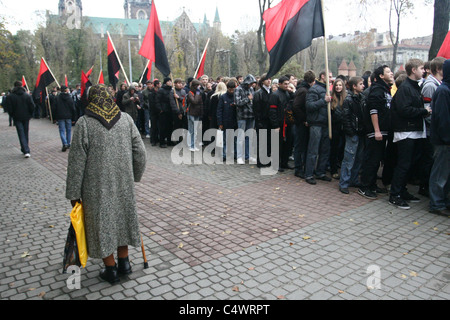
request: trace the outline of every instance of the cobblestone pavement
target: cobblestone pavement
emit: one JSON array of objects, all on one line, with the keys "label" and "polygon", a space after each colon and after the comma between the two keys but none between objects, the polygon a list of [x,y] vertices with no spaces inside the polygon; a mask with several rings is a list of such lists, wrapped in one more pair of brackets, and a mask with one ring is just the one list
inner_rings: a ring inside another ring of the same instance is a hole
[{"label": "cobblestone pavement", "polygon": [[149,163],[142,182],[136,185],[141,228],[150,268],[144,269],[140,248],[130,248],[133,273],[114,287],[99,280],[98,273],[102,266],[101,260],[89,259],[86,268],[81,270],[80,289],[69,289],[67,282],[69,275],[62,273],[63,250],[69,224],[70,203],[64,198],[67,154],[62,152],[57,126],[44,119],[31,121],[30,128],[31,159],[24,159],[20,152],[15,127],[8,127],[7,115],[0,111],[0,202],[0,299],[5,300],[44,299],[83,299],[222,300],[377,299],[450,299],[450,231],[448,218],[428,213],[426,198],[406,211],[389,206],[386,195],[372,202],[357,195],[354,188],[348,197],[338,191],[337,182],[320,182],[313,187],[293,175],[292,171],[272,176],[261,176],[255,165],[175,165],[170,161],[171,148],[151,147],[146,138]]}]

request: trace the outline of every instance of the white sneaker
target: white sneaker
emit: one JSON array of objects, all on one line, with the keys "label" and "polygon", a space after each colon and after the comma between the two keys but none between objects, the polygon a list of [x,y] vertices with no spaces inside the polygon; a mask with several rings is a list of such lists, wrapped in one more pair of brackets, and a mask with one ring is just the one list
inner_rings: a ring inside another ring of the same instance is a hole
[{"label": "white sneaker", "polygon": [[194,151],[197,152],[201,150],[199,148],[195,148]]},{"label": "white sneaker", "polygon": [[237,164],[241,165],[245,164],[245,162],[242,158],[238,158],[237,160]]},{"label": "white sneaker", "polygon": [[194,152],[197,150],[193,148],[189,148],[189,151]]},{"label": "white sneaker", "polygon": [[150,135],[146,135],[146,138],[149,139],[150,137]]},{"label": "white sneaker", "polygon": [[32,156],[28,153],[24,155],[25,158],[29,158]]},{"label": "white sneaker", "polygon": [[252,164],[256,164],[257,163],[257,159],[252,157],[249,158],[249,163]]}]

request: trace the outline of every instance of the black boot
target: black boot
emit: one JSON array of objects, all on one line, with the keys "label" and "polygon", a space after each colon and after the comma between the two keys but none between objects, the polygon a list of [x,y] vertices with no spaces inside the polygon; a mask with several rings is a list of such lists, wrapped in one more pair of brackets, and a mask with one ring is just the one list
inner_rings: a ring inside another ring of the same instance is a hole
[{"label": "black boot", "polygon": [[118,283],[120,280],[118,273],[117,265],[113,266],[105,266],[105,268],[100,271],[100,278],[108,282],[113,285]]},{"label": "black boot", "polygon": [[131,264],[130,266],[129,258],[127,257],[125,258],[118,258],[118,273],[122,275],[128,275],[132,273]]}]

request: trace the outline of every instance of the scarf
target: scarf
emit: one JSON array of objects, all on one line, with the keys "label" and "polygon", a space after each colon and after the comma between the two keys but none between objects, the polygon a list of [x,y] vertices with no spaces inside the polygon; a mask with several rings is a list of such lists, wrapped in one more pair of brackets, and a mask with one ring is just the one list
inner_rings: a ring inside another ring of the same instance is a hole
[{"label": "scarf", "polygon": [[88,106],[87,107],[85,113],[88,116],[95,118],[101,122],[101,124],[109,130],[117,123],[121,116],[121,112],[110,93],[105,85],[99,85],[95,85],[89,88]]}]

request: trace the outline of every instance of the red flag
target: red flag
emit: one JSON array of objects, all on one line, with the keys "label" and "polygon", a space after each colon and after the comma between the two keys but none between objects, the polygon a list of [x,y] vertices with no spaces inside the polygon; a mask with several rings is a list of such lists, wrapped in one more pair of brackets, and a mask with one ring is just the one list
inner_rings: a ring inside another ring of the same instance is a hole
[{"label": "red flag", "polygon": [[293,55],[310,46],[313,39],[324,35],[324,26],[321,2],[320,0],[284,0],[276,6],[265,11],[262,17],[266,23],[266,37],[265,35],[266,44],[270,57],[270,69],[267,76],[270,77],[276,74],[281,68]]},{"label": "red flag", "polygon": [[45,88],[52,83],[56,81],[56,80],[51,72],[44,59],[42,57],[41,59],[40,70],[37,79],[35,88],[33,92],[33,96],[36,100],[40,99],[41,95],[42,92],[45,91]]},{"label": "red flag", "polygon": [[119,81],[120,64],[112,42],[108,34],[108,44],[107,48],[108,60],[108,71],[109,81],[111,85],[115,88],[116,88]]},{"label": "red flag", "polygon": [[99,81],[98,79],[98,84],[104,84],[104,78],[102,70],[100,70]]},{"label": "red flag", "polygon": [[65,86],[68,87],[69,87],[68,83],[68,79],[66,74],[65,77]]},{"label": "red flag", "polygon": [[151,73],[152,61],[148,61],[147,65],[145,69],[139,82],[142,83],[146,83],[151,77]]},{"label": "red flag", "polygon": [[25,89],[26,88],[27,91],[29,91],[29,89],[26,81],[24,76],[22,76],[22,85]]},{"label": "red flag", "polygon": [[198,79],[206,73],[204,71],[206,59],[207,50],[205,47],[204,55],[200,64],[200,65],[197,75],[197,79]]},{"label": "red flag", "polygon": [[88,72],[86,74],[87,77],[89,78],[93,70],[93,65]]},{"label": "red flag", "polygon": [[84,109],[87,106],[88,102],[87,95],[87,91],[90,86],[92,86],[92,85],[88,77],[84,72],[85,71],[81,71],[82,76],[81,77],[81,93],[80,91],[82,105]]},{"label": "red flag", "polygon": [[151,13],[149,22],[148,27],[139,52],[140,55],[155,63],[155,65],[161,72],[164,76],[168,76],[170,73],[170,68],[165,48],[164,42],[158,17],[156,9],[155,1],[152,1]]},{"label": "red flag", "polygon": [[450,30],[447,34],[446,38],[445,38],[441,47],[437,55],[437,57],[442,57],[446,59],[450,59]]}]

